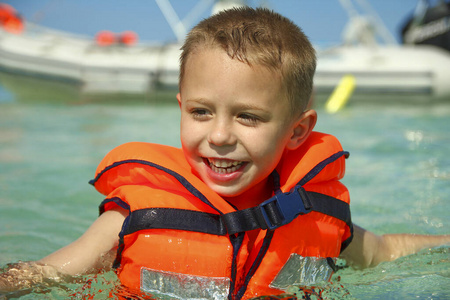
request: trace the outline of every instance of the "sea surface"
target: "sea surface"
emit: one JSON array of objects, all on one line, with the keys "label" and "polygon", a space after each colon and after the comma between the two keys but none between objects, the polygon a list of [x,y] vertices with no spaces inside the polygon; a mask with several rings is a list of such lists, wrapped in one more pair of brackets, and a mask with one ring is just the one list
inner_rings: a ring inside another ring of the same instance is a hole
[{"label": "sea surface", "polygon": [[[179,147],[179,110],[174,96],[170,102],[138,101],[80,101],[54,100],[24,101],[15,99],[14,95],[0,88],[0,267],[12,262],[37,260],[77,239],[98,216],[98,206],[103,198],[87,182],[93,178],[97,164],[108,151],[123,143],[131,141],[146,141]],[[319,115],[317,130],[333,134],[339,138],[345,150],[350,152],[344,181],[351,193],[353,222],[378,234],[393,233],[450,234],[450,101],[425,104],[401,102],[364,103],[353,97],[345,108],[335,114],[327,114],[321,105],[316,105]],[[333,282],[321,295],[326,299],[450,299],[450,245],[430,249],[372,268],[361,270],[343,268],[333,278]],[[84,277],[75,282],[57,285],[40,285],[34,289],[8,294],[8,298],[31,299],[51,299],[84,298],[93,294],[95,299],[104,299],[117,285],[115,275],[110,272],[94,277]]]}]

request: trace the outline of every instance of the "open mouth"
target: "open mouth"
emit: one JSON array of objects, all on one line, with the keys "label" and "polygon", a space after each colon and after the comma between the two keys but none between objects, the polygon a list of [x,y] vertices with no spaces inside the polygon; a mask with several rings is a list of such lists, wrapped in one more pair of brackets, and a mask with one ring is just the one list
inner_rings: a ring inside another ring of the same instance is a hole
[{"label": "open mouth", "polygon": [[247,163],[243,161],[236,161],[232,160],[220,159],[208,158],[210,159],[205,159],[205,161],[210,167],[214,172],[222,174],[229,174],[235,172],[241,168]]}]

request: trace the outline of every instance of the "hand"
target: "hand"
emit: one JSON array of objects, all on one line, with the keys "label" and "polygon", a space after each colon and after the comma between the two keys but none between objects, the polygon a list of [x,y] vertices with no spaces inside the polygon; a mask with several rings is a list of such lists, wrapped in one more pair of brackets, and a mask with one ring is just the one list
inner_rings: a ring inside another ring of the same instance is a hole
[{"label": "hand", "polygon": [[58,273],[56,269],[50,266],[42,265],[35,262],[18,262],[20,263],[8,264],[6,267],[0,274],[0,292],[9,292],[22,289],[30,288],[36,284],[43,283],[45,279],[51,280],[56,282],[61,281],[61,274]]}]

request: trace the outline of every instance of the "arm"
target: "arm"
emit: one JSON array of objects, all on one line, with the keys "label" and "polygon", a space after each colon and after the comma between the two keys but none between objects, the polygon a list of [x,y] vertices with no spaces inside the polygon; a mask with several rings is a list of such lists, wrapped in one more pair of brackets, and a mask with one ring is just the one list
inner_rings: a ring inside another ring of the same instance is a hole
[{"label": "arm", "polygon": [[114,250],[118,244],[118,236],[127,213],[124,209],[117,209],[108,211],[102,214],[79,239],[36,262],[22,262],[10,265],[0,275],[0,291],[11,291],[25,288],[37,283],[41,282],[46,278],[58,280],[63,275],[79,275],[97,272],[102,269],[110,269],[114,258]]},{"label": "arm", "polygon": [[423,249],[442,245],[450,243],[450,235],[434,235],[398,234],[387,234],[379,236],[354,224],[354,235],[353,240],[347,248],[341,253],[341,257],[345,259],[349,265],[358,268],[373,267],[384,261],[391,261],[404,256],[415,253]]}]

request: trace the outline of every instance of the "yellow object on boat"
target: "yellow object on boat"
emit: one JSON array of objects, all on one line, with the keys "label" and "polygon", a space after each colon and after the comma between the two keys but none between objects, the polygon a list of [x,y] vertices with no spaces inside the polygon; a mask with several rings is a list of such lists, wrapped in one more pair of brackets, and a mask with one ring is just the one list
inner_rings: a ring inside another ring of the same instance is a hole
[{"label": "yellow object on boat", "polygon": [[356,81],[354,75],[344,75],[337,86],[325,104],[325,108],[328,113],[335,113],[345,106],[348,100],[351,96],[355,87]]}]

